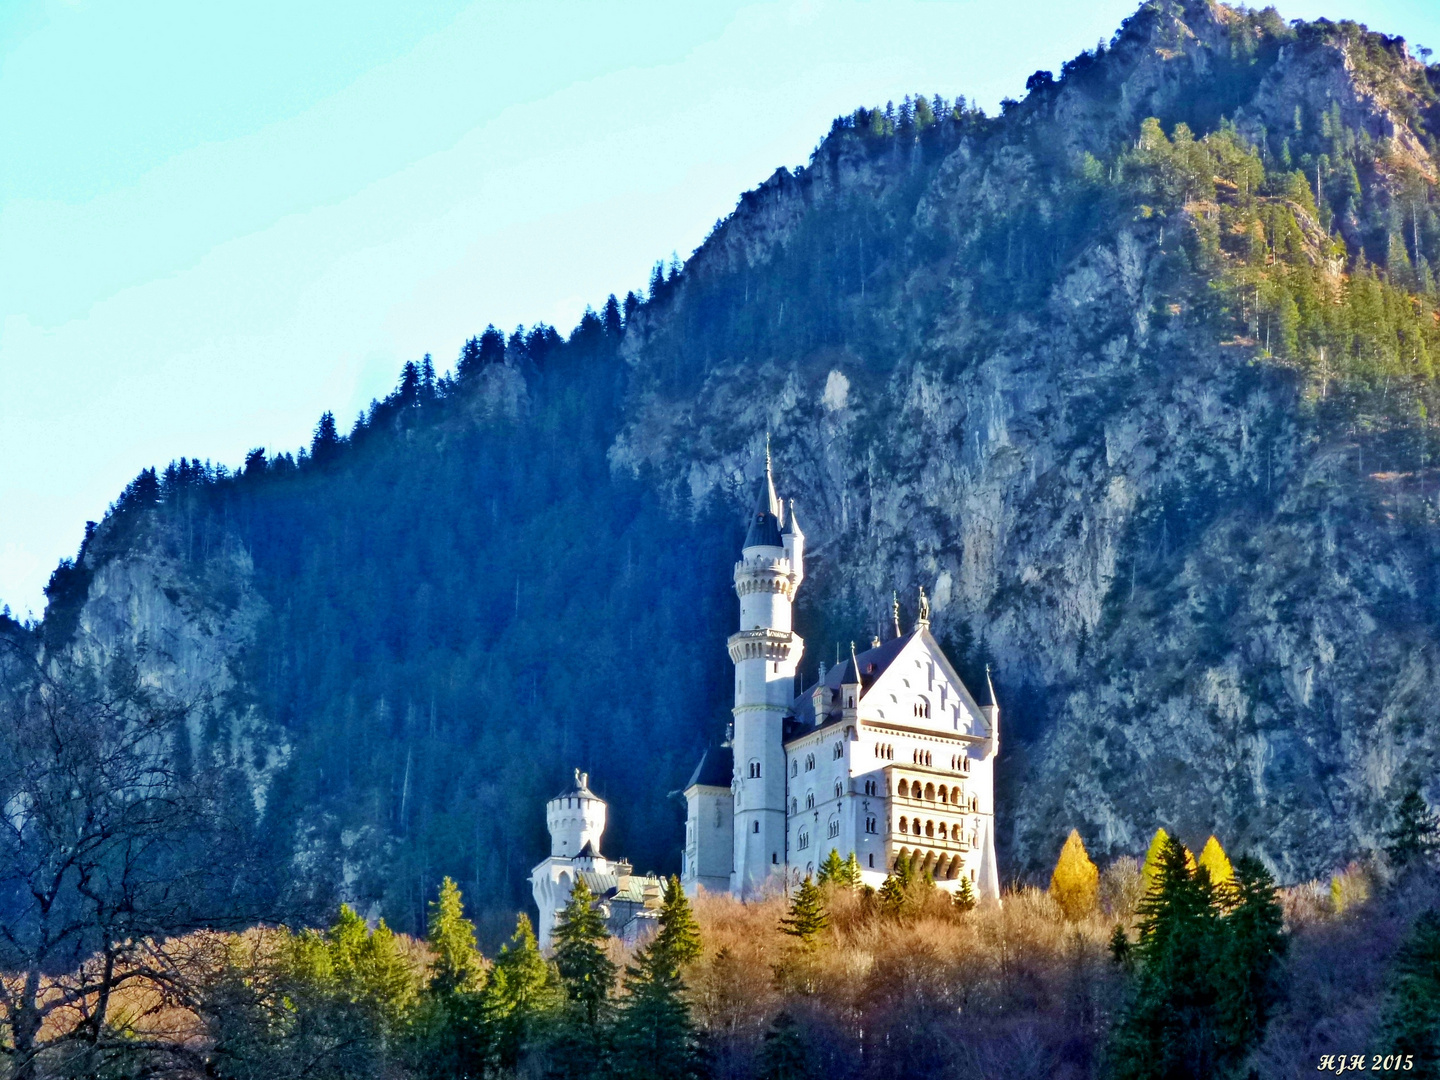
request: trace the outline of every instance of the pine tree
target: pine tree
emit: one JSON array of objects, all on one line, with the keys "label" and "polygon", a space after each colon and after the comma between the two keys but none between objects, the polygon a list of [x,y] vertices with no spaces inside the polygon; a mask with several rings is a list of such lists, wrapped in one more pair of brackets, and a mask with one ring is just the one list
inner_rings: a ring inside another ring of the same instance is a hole
[{"label": "pine tree", "polygon": [[1127,1009],[1113,1030],[1109,1052],[1112,1074],[1119,1080],[1147,1078],[1207,1078],[1220,1074],[1222,1060],[1214,965],[1223,945],[1217,910],[1207,876],[1191,872],[1183,846],[1167,837],[1155,861],[1153,885],[1140,906],[1139,940],[1131,949],[1137,965],[1137,981]]},{"label": "pine tree", "polygon": [[782,1010],[765,1033],[762,1051],[762,1080],[806,1080],[811,1075],[808,1057],[797,1021],[788,1011]]},{"label": "pine tree", "polygon": [[631,1080],[680,1080],[701,1075],[702,1063],[699,1041],[682,977],[682,969],[700,956],[698,927],[677,878],[671,876],[659,916],[660,928],[655,938],[636,955],[634,964],[626,966],[623,997],[616,1032],[618,1071]]},{"label": "pine tree", "polygon": [[1379,1047],[1386,1054],[1413,1055],[1415,1068],[1408,1075],[1431,1078],[1440,1077],[1440,913],[1432,909],[1421,914],[1394,960],[1382,1020],[1383,1039]]},{"label": "pine tree", "polygon": [[[796,940],[801,949],[812,950],[818,946],[819,935],[828,927],[829,921],[821,889],[807,876],[792,897],[788,913],[781,921],[782,932]],[[837,865],[842,865],[836,858]]]},{"label": "pine tree", "polygon": [[478,372],[481,366],[480,342],[478,337],[472,336],[464,343],[456,365],[456,375],[458,379],[463,380],[472,376]]},{"label": "pine tree", "polygon": [[481,989],[484,979],[483,961],[476,947],[474,925],[463,916],[463,898],[453,879],[444,878],[437,900],[430,903],[427,941],[435,957],[427,990],[409,1029],[409,1054],[412,1072],[420,1076],[452,1078],[479,1078],[483,1073],[486,1051]]},{"label": "pine tree", "polygon": [[1079,921],[1095,909],[1098,899],[1099,870],[1088,856],[1078,830],[1072,829],[1062,849],[1051,877],[1049,892],[1068,920]]},{"label": "pine tree", "polygon": [[1413,786],[1405,792],[1395,811],[1395,824],[1386,834],[1388,842],[1384,850],[1393,869],[1402,871],[1431,860],[1440,844],[1440,825],[1426,803],[1417,786]]},{"label": "pine tree", "polygon": [[462,895],[456,883],[448,876],[443,879],[437,900],[430,903],[427,941],[436,957],[432,971],[430,990],[442,993],[472,992],[478,988],[483,974],[482,959],[477,949],[473,922],[464,917]]},{"label": "pine tree", "polygon": [[570,999],[580,1006],[586,1024],[593,1029],[598,1025],[603,1007],[610,993],[617,970],[604,948],[609,936],[601,913],[595,908],[595,896],[583,878],[577,878],[570,897],[557,922],[553,935],[555,943],[554,960]]},{"label": "pine tree", "polygon": [[855,852],[851,851],[844,862],[840,879],[840,884],[852,890],[860,888],[863,879],[859,862]]},{"label": "pine tree", "polygon": [[959,884],[953,896],[953,905],[962,912],[967,912],[974,909],[976,902],[974,892],[968,877],[962,876],[959,880]]},{"label": "pine tree", "polygon": [[1227,856],[1215,836],[1211,835],[1204,846],[1197,864],[1208,871],[1212,886],[1219,888],[1231,882],[1234,877],[1234,870]]},{"label": "pine tree", "polygon": [[1283,923],[1283,913],[1273,878],[1258,860],[1248,855],[1241,858],[1223,887],[1229,912],[1223,917],[1224,955],[1216,969],[1220,1023],[1228,1057],[1238,1063],[1263,1036],[1273,1006],[1279,997],[1277,971],[1287,946]]},{"label": "pine tree", "polygon": [[829,884],[838,885],[845,872],[845,865],[838,855],[838,850],[832,847],[826,857],[821,863],[818,869],[817,882],[822,885]]},{"label": "pine tree", "polygon": [[494,962],[480,1005],[487,1036],[487,1050],[492,1066],[502,1070],[515,1070],[521,1061],[536,1051],[564,1001],[564,991],[554,966],[541,955],[529,918],[522,913],[518,918],[515,932]]},{"label": "pine tree", "polygon": [[327,410],[320,418],[313,435],[311,447],[311,456],[318,464],[333,459],[341,444],[333,413]]}]

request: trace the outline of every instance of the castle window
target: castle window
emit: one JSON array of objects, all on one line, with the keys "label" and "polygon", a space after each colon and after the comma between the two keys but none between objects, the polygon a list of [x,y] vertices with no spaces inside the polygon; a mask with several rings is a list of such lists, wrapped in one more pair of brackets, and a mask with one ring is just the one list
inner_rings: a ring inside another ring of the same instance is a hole
[{"label": "castle window", "polygon": [[932,838],[935,834],[934,825],[934,821],[927,821],[925,828],[925,835]]},{"label": "castle window", "polygon": [[798,773],[798,760],[792,759],[790,770],[790,776],[795,777]]},{"label": "castle window", "polygon": [[828,837],[833,839],[839,836],[840,830],[840,822],[838,818],[832,818],[828,824]]},{"label": "castle window", "polygon": [[759,830],[759,824],[758,819],[752,823],[752,833],[758,834]]},{"label": "castle window", "polygon": [[948,793],[946,788],[942,785],[938,790],[938,795],[939,801],[943,804],[948,803]]},{"label": "castle window", "polygon": [[873,834],[876,832],[876,818],[872,816],[866,817],[865,828],[866,833]]},{"label": "castle window", "polygon": [[815,767],[815,757],[813,753],[806,755],[805,764],[806,771],[812,771]]},{"label": "castle window", "polygon": [[874,854],[872,853],[868,855],[869,868],[873,869],[874,865]]},{"label": "castle window", "polygon": [[715,807],[714,824],[715,828],[720,828],[722,825],[722,809],[721,805],[717,803]]},{"label": "castle window", "polygon": [[908,819],[902,816],[899,820],[899,830],[903,833],[908,832]]},{"label": "castle window", "polygon": [[924,791],[924,796],[926,800],[934,802],[936,797],[934,784],[926,783]]},{"label": "castle window", "polygon": [[876,794],[876,782],[872,779],[870,780],[866,780],[864,784],[864,791],[866,795],[870,795],[872,796]]},{"label": "castle window", "polygon": [[853,696],[848,696],[846,708],[854,708],[855,700]]},{"label": "castle window", "polygon": [[839,798],[843,796],[843,786],[841,782],[837,781],[834,786],[834,792],[836,797]]},{"label": "castle window", "polygon": [[759,759],[750,760],[749,767],[749,778],[760,778],[761,774],[761,768]]},{"label": "castle window", "polygon": [[841,759],[844,753],[843,746],[843,742],[835,742],[832,755],[833,759]]},{"label": "castle window", "polygon": [[978,796],[972,795],[970,802],[972,812],[978,812]]},{"label": "castle window", "polygon": [[909,789],[908,781],[904,779],[901,779],[898,788],[897,795],[902,798],[908,797]]},{"label": "castle window", "polygon": [[798,834],[797,848],[801,850],[808,848],[810,840],[809,834],[807,830],[801,829]]},{"label": "castle window", "polygon": [[970,760],[968,756],[962,758],[962,771],[968,773],[970,770]]},{"label": "castle window", "polygon": [[947,824],[943,821],[939,823],[938,830],[938,836],[942,839],[947,838]]},{"label": "castle window", "polygon": [[930,705],[927,699],[922,696],[915,704],[915,716],[922,718],[930,719]]},{"label": "castle window", "polygon": [[792,797],[791,802],[791,814],[794,815],[798,813],[798,800]]},{"label": "castle window", "polygon": [[806,808],[809,809],[814,809],[814,795],[813,791],[807,791]]}]

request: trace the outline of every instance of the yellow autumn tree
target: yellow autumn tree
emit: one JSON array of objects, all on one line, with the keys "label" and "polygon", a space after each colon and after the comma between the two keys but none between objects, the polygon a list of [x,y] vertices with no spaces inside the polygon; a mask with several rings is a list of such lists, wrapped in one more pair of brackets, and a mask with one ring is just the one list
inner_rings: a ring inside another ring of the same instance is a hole
[{"label": "yellow autumn tree", "polygon": [[1156,831],[1148,850],[1141,872],[1144,893],[1148,894],[1154,882],[1157,873],[1160,855],[1169,839],[1168,832],[1161,826]]},{"label": "yellow autumn tree", "polygon": [[1099,877],[1098,869],[1089,857],[1078,830],[1072,830],[1063,847],[1051,878],[1049,891],[1068,920],[1077,921],[1092,912],[1097,905]]},{"label": "yellow autumn tree", "polygon": [[1229,859],[1215,836],[1211,835],[1204,846],[1197,864],[1208,871],[1212,885],[1220,886],[1231,881],[1235,875]]}]

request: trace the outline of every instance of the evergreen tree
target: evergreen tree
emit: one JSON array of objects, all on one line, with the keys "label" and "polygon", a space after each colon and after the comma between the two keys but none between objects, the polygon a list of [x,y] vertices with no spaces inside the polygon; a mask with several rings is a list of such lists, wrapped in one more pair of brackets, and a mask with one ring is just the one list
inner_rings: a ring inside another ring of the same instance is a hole
[{"label": "evergreen tree", "polygon": [[481,989],[484,979],[483,961],[476,947],[474,925],[463,915],[463,898],[455,882],[447,876],[442,883],[437,900],[430,903],[427,941],[435,957],[428,987],[409,1033],[411,1068],[417,1075],[440,1078],[478,1078],[482,1075],[486,1056],[484,1018]]},{"label": "evergreen tree", "polygon": [[503,363],[505,356],[505,335],[491,323],[486,328],[479,340],[478,359],[480,366]]},{"label": "evergreen tree", "polygon": [[811,1074],[800,1027],[793,1015],[785,1010],[781,1010],[765,1034],[762,1051],[762,1080],[806,1080]]},{"label": "evergreen tree", "polygon": [[1213,961],[1220,953],[1223,940],[1207,874],[1191,872],[1183,846],[1167,837],[1156,859],[1154,883],[1140,906],[1139,941],[1132,947],[1137,964],[1137,980],[1127,1009],[1111,1034],[1110,1067],[1117,1080],[1148,1078],[1209,1078],[1222,1074],[1223,1061]]},{"label": "evergreen tree", "polygon": [[555,963],[570,999],[579,1005],[586,1024],[593,1029],[598,1025],[603,1007],[610,993],[617,969],[607,954],[605,945],[609,937],[603,918],[595,906],[595,896],[583,878],[577,878],[569,899],[559,918],[553,934]]},{"label": "evergreen tree", "polygon": [[826,857],[821,863],[818,869],[817,880],[818,884],[840,884],[840,878],[845,874],[845,866],[838,854],[838,850],[832,847]]},{"label": "evergreen tree", "polygon": [[529,918],[522,913],[518,918],[515,933],[495,960],[480,1003],[480,1009],[487,1034],[487,1052],[491,1064],[498,1069],[511,1071],[539,1049],[564,1000],[564,991],[554,966],[541,955]]},{"label": "evergreen tree", "polygon": [[1412,786],[1404,794],[1395,810],[1395,823],[1387,833],[1385,852],[1393,868],[1402,871],[1431,860],[1440,844],[1440,825],[1426,803],[1417,786]]},{"label": "evergreen tree", "polygon": [[461,380],[467,379],[477,373],[481,365],[480,342],[478,337],[472,336],[464,343],[456,365],[456,377]]},{"label": "evergreen tree", "polygon": [[1377,1050],[1385,1054],[1414,1055],[1414,1070],[1406,1075],[1429,1078],[1440,1077],[1440,913],[1432,909],[1421,914],[1395,958],[1390,977],[1381,1026],[1383,1038]]},{"label": "evergreen tree", "polygon": [[327,410],[320,418],[313,435],[311,447],[311,458],[319,464],[333,459],[341,444],[333,413]]},{"label": "evergreen tree", "polygon": [[952,902],[957,909],[963,912],[972,911],[976,905],[976,900],[972,886],[968,877],[962,876],[959,880],[959,884],[953,896]]},{"label": "evergreen tree", "polygon": [[602,323],[606,334],[612,337],[619,337],[623,329],[623,324],[619,304],[615,295],[611,293],[608,297],[602,312]]},{"label": "evergreen tree", "polygon": [[1078,830],[1072,829],[1062,849],[1050,881],[1049,892],[1068,920],[1079,921],[1095,909],[1098,899],[1099,870],[1088,856]]},{"label": "evergreen tree", "polygon": [[659,917],[660,928],[655,938],[637,953],[634,963],[626,967],[623,998],[616,1032],[618,1072],[632,1080],[679,1080],[702,1075],[703,1060],[681,970],[700,955],[698,926],[676,877],[670,878]]},{"label": "evergreen tree", "polygon": [[860,888],[862,881],[861,868],[855,852],[851,850],[844,863],[838,880],[841,885],[852,890]]},{"label": "evergreen tree", "polygon": [[[795,939],[802,949],[812,950],[818,946],[819,935],[828,927],[829,921],[822,890],[807,876],[792,897],[788,913],[781,921],[782,932]],[[843,866],[836,857],[837,866]]]},{"label": "evergreen tree", "polygon": [[1256,858],[1246,855],[1239,860],[1230,879],[1219,891],[1228,910],[1223,919],[1224,947],[1221,960],[1216,969],[1222,1035],[1229,1060],[1238,1062],[1260,1041],[1279,993],[1276,973],[1287,946],[1283,925],[1283,913],[1272,876]]}]

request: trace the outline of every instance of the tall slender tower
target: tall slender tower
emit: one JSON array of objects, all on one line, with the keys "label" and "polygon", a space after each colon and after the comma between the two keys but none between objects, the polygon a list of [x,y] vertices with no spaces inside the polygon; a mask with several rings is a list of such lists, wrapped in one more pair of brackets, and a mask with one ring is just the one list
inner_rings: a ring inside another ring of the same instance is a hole
[{"label": "tall slender tower", "polygon": [[804,643],[792,630],[792,607],[797,588],[803,579],[803,535],[796,524],[792,506],[788,516],[775,493],[767,439],[766,468],[739,561],[734,570],[735,587],[740,603],[740,630],[728,639],[729,652],[736,669],[733,745],[734,857],[731,891],[745,898],[757,895],[771,883],[780,884],[786,867],[786,789],[783,723],[794,697],[794,679]]}]

